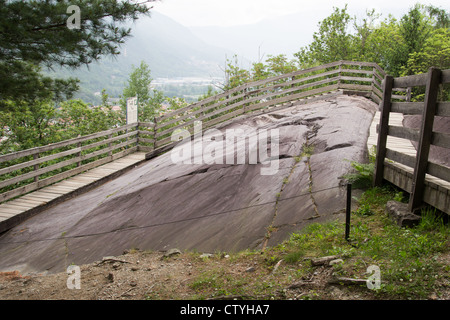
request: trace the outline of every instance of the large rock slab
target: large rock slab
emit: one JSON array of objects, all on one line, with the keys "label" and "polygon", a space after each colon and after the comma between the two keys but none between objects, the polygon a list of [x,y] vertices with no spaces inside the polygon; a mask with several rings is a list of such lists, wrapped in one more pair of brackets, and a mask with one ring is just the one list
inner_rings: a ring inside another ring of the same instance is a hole
[{"label": "large rock slab", "polygon": [[[257,163],[251,163],[248,158],[245,163],[206,163],[197,158],[190,164],[174,163],[171,151],[148,161],[119,177],[87,193],[50,208],[0,236],[0,270],[18,270],[22,272],[60,272],[72,263],[78,265],[99,260],[103,257],[117,255],[130,248],[146,250],[166,250],[174,248],[207,252],[258,249],[279,243],[309,223],[333,219],[336,213],[345,208],[345,189],[342,184],[342,176],[351,170],[350,160],[365,162],[367,155],[367,140],[373,116],[377,108],[376,104],[362,97],[339,96],[335,98],[304,105],[298,105],[279,111],[251,117],[243,117],[220,129],[223,134],[228,129],[239,129],[250,136],[257,130],[278,130],[279,136],[278,149],[269,140],[267,157],[260,155]],[[212,138],[217,131],[209,134],[198,147],[205,148],[218,141]],[[275,164],[273,174],[261,174],[263,169]],[[278,150],[277,162],[265,162]],[[233,151],[232,159],[237,160],[238,151]],[[232,151],[224,150],[223,159]]]}]

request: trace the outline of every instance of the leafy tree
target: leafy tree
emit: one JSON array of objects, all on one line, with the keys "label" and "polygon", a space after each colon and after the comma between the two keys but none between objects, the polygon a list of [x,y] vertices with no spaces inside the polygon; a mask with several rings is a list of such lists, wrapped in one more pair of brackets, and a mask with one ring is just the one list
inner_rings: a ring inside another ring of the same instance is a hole
[{"label": "leafy tree", "polygon": [[291,60],[290,62],[287,58],[286,55],[282,54],[275,56],[271,55],[270,54],[266,60],[266,62],[268,65],[267,69],[268,69],[270,77],[271,76],[275,76],[293,72],[297,70],[298,69],[295,61]]},{"label": "leafy tree", "polygon": [[153,121],[153,118],[158,111],[161,105],[164,101],[165,97],[161,91],[155,89],[151,89],[150,87],[152,80],[151,75],[151,71],[148,65],[145,61],[141,61],[140,67],[133,66],[129,77],[127,86],[124,88],[121,100],[122,109],[126,112],[126,104],[128,98],[138,96],[138,117],[139,121]]},{"label": "leafy tree", "polygon": [[118,126],[123,123],[125,118],[125,114],[122,112],[113,110],[112,107],[108,101],[109,97],[110,96],[106,93],[106,89],[103,89],[101,93],[101,97],[102,101],[101,105],[99,106],[103,112],[105,112],[107,116],[107,121],[109,128],[113,127]]},{"label": "leafy tree", "polygon": [[450,13],[447,12],[443,9],[438,8],[431,5],[427,6],[426,7],[426,11],[427,11],[430,18],[434,20],[434,24],[435,28],[442,28],[446,29],[450,28]]},{"label": "leafy tree", "polygon": [[417,74],[427,72],[430,66],[434,66],[438,68],[445,69],[450,68],[450,30],[442,28],[432,31],[430,36],[423,44],[423,48],[419,51],[409,54],[407,62],[402,71],[402,75]]},{"label": "leafy tree", "polygon": [[383,20],[370,34],[366,41],[365,48],[366,46],[365,55],[356,59],[360,60],[378,63],[382,68],[392,75],[397,76],[400,74],[401,67],[404,62],[404,40],[400,32],[400,27],[398,22],[394,17],[390,16]]},{"label": "leafy tree", "polygon": [[[394,76],[407,75],[425,70],[434,65],[444,68],[446,64],[448,41],[447,33],[450,25],[450,16],[447,11],[431,6],[425,6],[418,4],[411,8],[399,21],[390,16],[378,23],[380,15],[373,10],[367,11],[366,16],[361,22],[357,22],[355,17],[351,18],[347,12],[347,5],[342,9],[335,8],[332,14],[319,23],[319,30],[314,33],[314,39],[310,45],[302,48],[295,55],[302,67],[318,65],[343,59],[348,60],[357,60],[377,63],[390,74]],[[349,29],[352,22],[353,30]]]},{"label": "leafy tree", "polygon": [[269,70],[268,71],[268,66],[266,65],[262,62],[257,62],[259,63],[253,63],[252,70],[251,69],[252,75],[252,80],[255,81],[262,80],[268,78],[271,74]]},{"label": "leafy tree", "polygon": [[[70,96],[78,88],[76,79],[58,80],[43,76],[40,72],[40,67],[65,66],[74,68],[91,63],[108,54],[114,55],[119,53],[119,47],[130,34],[131,30],[123,26],[124,21],[137,19],[140,14],[148,14],[150,8],[143,3],[137,4],[130,1],[110,0],[97,1],[77,0],[56,0],[36,1],[0,0],[0,107],[12,106],[6,100],[20,101],[24,100],[30,102],[39,99],[57,98],[66,95]],[[79,9],[79,25],[74,28],[68,28],[73,11],[68,10],[71,5]]]},{"label": "leafy tree", "polygon": [[227,59],[227,64],[226,68],[225,73],[226,82],[223,88],[224,91],[229,90],[245,83],[249,82],[251,79],[251,75],[249,71],[241,68],[239,65],[239,63],[237,55],[234,55],[232,60]]},{"label": "leafy tree", "polygon": [[423,11],[423,7],[418,4],[409,10],[408,14],[404,15],[401,19],[400,24],[400,34],[404,40],[403,44],[403,48],[399,49],[404,51],[402,55],[403,58],[400,62],[400,68],[406,65],[409,55],[422,51],[423,45],[429,36],[431,29],[431,25]]},{"label": "leafy tree", "polygon": [[0,150],[3,154],[15,151],[34,147],[51,143],[56,141],[58,128],[54,123],[56,117],[57,111],[53,106],[51,101],[40,101],[39,103],[31,104],[23,102],[19,104],[7,100],[8,110],[0,113],[0,125],[3,130],[2,135],[4,139],[0,145]]},{"label": "leafy tree", "polygon": [[101,131],[107,130],[113,126],[115,121],[114,111],[100,107],[91,107],[86,103],[78,99],[76,100],[71,100],[61,103],[61,107],[58,111],[58,118],[57,123],[61,126],[65,126],[65,135],[64,139],[67,139],[75,137],[79,135],[82,136]]},{"label": "leafy tree", "polygon": [[327,63],[339,60],[350,60],[354,57],[353,37],[349,30],[351,18],[347,11],[347,5],[342,9],[333,7],[334,11],[330,16],[319,22],[319,30],[313,34],[313,40],[311,44],[306,47],[302,48],[299,52],[295,54],[302,66],[309,66],[320,63]]},{"label": "leafy tree", "polygon": [[362,19],[361,23],[358,23],[355,17],[353,24],[356,32],[355,36],[353,40],[355,49],[355,58],[357,57],[363,61],[367,61],[370,57],[372,51],[369,46],[369,42],[371,37],[376,29],[375,22],[380,18],[380,14],[376,13],[375,9],[366,11],[366,17]]},{"label": "leafy tree", "polygon": [[55,108],[52,101],[41,101],[31,104],[26,103],[14,104],[9,101],[8,103],[13,105],[9,106],[8,110],[0,113],[0,125],[3,129],[2,136],[6,138],[0,144],[0,153],[8,153],[44,145],[101,131],[107,130],[117,125],[119,115],[109,107],[100,106],[95,108],[80,100],[71,100],[62,102],[60,108]]}]

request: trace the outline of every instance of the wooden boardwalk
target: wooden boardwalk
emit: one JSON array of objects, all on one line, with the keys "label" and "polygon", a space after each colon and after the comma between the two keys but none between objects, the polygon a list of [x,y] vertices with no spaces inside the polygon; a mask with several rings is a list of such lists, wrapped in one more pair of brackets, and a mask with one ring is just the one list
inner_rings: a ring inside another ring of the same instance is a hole
[{"label": "wooden boardwalk", "polygon": [[64,200],[73,195],[89,190],[89,189],[107,181],[123,172],[127,169],[145,160],[145,152],[136,152],[123,157],[85,172],[36,191],[27,194],[13,200],[0,204],[0,233],[17,224],[33,215],[47,206]]},{"label": "wooden boardwalk", "polygon": [[[450,182],[437,178],[426,173],[425,182],[426,188],[424,196],[424,200],[432,203],[440,210],[449,213],[450,186]],[[412,187],[412,178],[414,173],[414,169],[401,163],[390,160],[385,165],[385,179],[398,186],[409,193],[411,193]],[[391,136],[387,136],[387,148],[411,156],[415,158],[418,152],[409,140]],[[376,129],[380,122],[380,112],[376,112],[370,129],[370,133],[367,144],[369,152],[372,147],[377,145],[378,134]],[[389,125],[398,126],[402,126],[403,114],[399,113],[390,113],[389,121]]]},{"label": "wooden boardwalk", "polygon": [[[388,148],[411,156],[415,157],[417,152],[415,148],[409,140],[388,136],[387,139],[387,146]],[[370,129],[370,133],[367,144],[370,152],[372,147],[377,145],[378,134],[376,129],[378,124],[380,123],[380,112],[376,112],[371,125]],[[403,126],[402,122],[403,120],[403,114],[399,113],[391,113],[389,119],[389,124],[395,126]]]}]

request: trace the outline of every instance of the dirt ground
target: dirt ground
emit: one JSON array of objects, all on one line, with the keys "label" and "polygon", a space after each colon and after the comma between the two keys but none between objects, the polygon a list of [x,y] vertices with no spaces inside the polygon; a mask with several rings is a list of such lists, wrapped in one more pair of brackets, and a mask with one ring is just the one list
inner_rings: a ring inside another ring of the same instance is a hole
[{"label": "dirt ground", "polygon": [[[333,268],[329,266],[317,266],[307,277],[297,278],[291,277],[299,266],[280,263],[269,268],[261,254],[242,257],[230,257],[222,253],[205,257],[199,253],[185,252],[167,256],[167,252],[147,252],[134,250],[117,257],[105,257],[101,260],[87,265],[80,266],[80,280],[78,284],[74,279],[76,273],[61,273],[45,275],[21,275],[17,271],[0,273],[0,300],[189,300],[196,299],[239,300],[243,299],[274,300],[298,300],[307,298],[322,300],[379,300],[371,291],[364,287],[335,285],[330,284],[333,274]],[[237,294],[221,295],[220,290],[226,289],[230,291],[232,286],[238,286],[243,283],[250,288],[258,288],[258,284],[274,285],[274,289],[247,291],[247,295]],[[447,292],[440,292],[439,297],[431,295],[429,300],[450,300],[450,290],[447,283]],[[214,283],[214,275],[220,275],[224,282]]]},{"label": "dirt ground", "polygon": [[261,260],[261,258],[231,259],[224,255],[220,256],[215,255],[210,258],[202,258],[201,254],[181,253],[171,257],[166,257],[160,252],[150,252],[134,251],[115,257],[105,257],[102,261],[98,261],[91,264],[80,266],[80,275],[79,290],[74,279],[75,273],[61,273],[46,275],[39,275],[23,276],[16,271],[0,273],[0,300],[165,300],[204,299],[205,295],[199,295],[199,290],[195,290],[193,284],[201,279],[203,274],[226,273],[237,282],[241,279],[259,279],[272,280],[278,284],[281,290],[272,290],[269,295],[256,295],[239,296],[231,295],[227,297],[213,293],[218,289],[207,288],[206,299],[209,294],[216,299],[269,299],[274,300],[301,299],[304,294],[312,289],[327,289],[321,293],[327,299],[371,299],[370,293],[348,292],[337,287],[325,285],[333,272],[330,268],[318,268],[312,276],[314,279],[295,281],[285,275],[289,272],[286,266],[281,266],[278,274],[274,275]]}]

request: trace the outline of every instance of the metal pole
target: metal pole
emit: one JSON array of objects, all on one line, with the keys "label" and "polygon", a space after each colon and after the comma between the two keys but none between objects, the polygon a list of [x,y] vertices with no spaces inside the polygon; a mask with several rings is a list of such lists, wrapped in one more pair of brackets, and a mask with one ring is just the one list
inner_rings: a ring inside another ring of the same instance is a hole
[{"label": "metal pole", "polygon": [[347,184],[347,194],[346,213],[345,232],[345,238],[348,242],[350,231],[350,226],[351,208],[351,184]]}]

